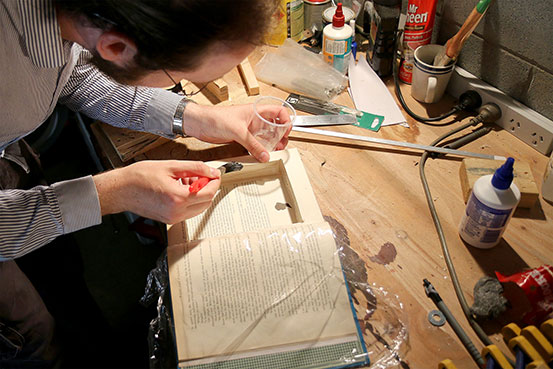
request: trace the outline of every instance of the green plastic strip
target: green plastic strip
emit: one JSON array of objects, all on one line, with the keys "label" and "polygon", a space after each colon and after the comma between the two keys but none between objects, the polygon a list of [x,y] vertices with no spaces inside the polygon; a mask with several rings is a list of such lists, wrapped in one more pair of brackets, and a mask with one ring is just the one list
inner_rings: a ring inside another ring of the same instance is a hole
[{"label": "green plastic strip", "polygon": [[[368,363],[368,357],[362,354],[357,360],[353,358],[355,354],[364,353],[363,349],[359,341],[351,342],[287,352],[262,355],[253,357],[231,360],[208,364],[203,364],[187,367],[191,369],[253,369],[266,368],[277,369],[300,368],[325,368],[342,367],[357,363]],[[180,368],[186,367],[181,363]]]},{"label": "green plastic strip", "polygon": [[[360,127],[373,131],[377,132],[380,128],[384,120],[384,116],[377,115],[365,112],[361,112],[364,114],[361,116],[357,116],[357,120],[359,124]],[[342,112],[341,114],[347,114]]]}]

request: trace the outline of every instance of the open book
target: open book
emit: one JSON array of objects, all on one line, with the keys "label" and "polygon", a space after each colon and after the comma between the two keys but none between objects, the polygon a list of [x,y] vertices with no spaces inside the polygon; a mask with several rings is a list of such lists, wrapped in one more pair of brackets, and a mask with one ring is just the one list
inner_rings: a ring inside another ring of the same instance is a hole
[{"label": "open book", "polygon": [[[225,174],[212,207],[201,215],[170,227],[168,257],[172,302],[179,366],[199,368],[327,368],[366,364],[368,357],[355,319],[331,229],[323,219],[297,150],[271,152],[271,162],[263,164],[254,163],[250,157],[231,159],[245,163],[242,171]],[[217,167],[225,162],[213,162],[207,164]]]}]

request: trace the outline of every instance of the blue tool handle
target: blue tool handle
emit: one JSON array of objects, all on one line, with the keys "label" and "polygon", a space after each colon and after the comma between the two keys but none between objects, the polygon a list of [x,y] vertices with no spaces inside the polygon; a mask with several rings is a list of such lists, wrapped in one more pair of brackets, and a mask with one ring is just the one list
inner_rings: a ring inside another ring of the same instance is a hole
[{"label": "blue tool handle", "polygon": [[495,361],[493,357],[491,355],[487,355],[486,358],[486,369],[494,369],[495,367]]},{"label": "blue tool handle", "polygon": [[524,369],[526,365],[526,360],[527,362],[526,356],[523,350],[519,348],[516,348],[516,353],[515,357],[516,357],[515,369]]}]

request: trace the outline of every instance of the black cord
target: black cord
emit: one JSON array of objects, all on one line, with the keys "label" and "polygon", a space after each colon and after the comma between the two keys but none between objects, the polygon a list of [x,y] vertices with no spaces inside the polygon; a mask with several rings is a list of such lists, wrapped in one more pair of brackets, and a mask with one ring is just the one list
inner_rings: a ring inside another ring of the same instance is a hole
[{"label": "black cord", "polygon": [[[402,95],[399,83],[398,72],[398,64],[394,59],[393,74],[396,95],[399,101],[403,108],[411,117],[420,122],[426,124],[433,122],[439,121],[449,117],[459,111],[460,109],[456,106],[448,112],[439,116],[435,117],[428,118],[420,116],[413,112],[407,105]],[[449,122],[440,124],[430,124],[433,125],[442,126],[450,124],[456,121]]]},{"label": "black cord", "polygon": [[[393,64],[393,75],[395,87],[395,92],[398,99],[404,110],[414,119],[424,124],[436,126],[442,126],[449,125],[456,122],[458,120],[452,120],[454,121],[439,124],[431,123],[445,119],[458,112],[467,109],[475,109],[479,107],[481,103],[480,95],[478,95],[479,102],[471,101],[467,103],[463,102],[454,106],[449,112],[436,117],[431,117],[429,118],[420,116],[413,112],[407,105],[405,101],[400,88],[398,72],[399,66],[396,59],[397,57],[398,45],[401,39],[402,31],[400,30],[397,35],[393,53],[394,57]],[[470,98],[474,98],[472,95]]]},{"label": "black cord", "polygon": [[[435,226],[440,242],[445,261],[458,299],[464,313],[471,326],[482,342],[486,345],[492,344],[489,338],[477,322],[473,318],[471,314],[470,309],[464,295],[453,264],[446,241],[444,233],[434,204],[425,173],[425,164],[429,156],[429,152],[424,152],[421,158],[419,166],[419,172],[426,198]],[[433,146],[456,133],[473,125],[473,123],[469,122],[454,129],[439,137],[430,144]]]},{"label": "black cord", "polygon": [[[419,172],[426,198],[440,242],[443,254],[454,288],[456,294],[464,314],[470,325],[481,341],[486,346],[493,344],[487,335],[471,313],[470,308],[466,300],[451,258],[443,229],[434,204],[425,173],[425,164],[430,155],[429,151],[425,151],[422,156],[419,165]],[[429,145],[433,146],[437,145],[441,142],[454,134],[474,125],[479,124],[481,120],[477,118],[473,118],[470,122],[460,126],[446,133],[439,137]],[[484,126],[465,137],[477,138],[482,136],[491,130],[489,126]],[[464,137],[457,141],[466,141]],[[457,146],[455,141],[450,145]],[[512,360],[507,359],[512,365]]]}]

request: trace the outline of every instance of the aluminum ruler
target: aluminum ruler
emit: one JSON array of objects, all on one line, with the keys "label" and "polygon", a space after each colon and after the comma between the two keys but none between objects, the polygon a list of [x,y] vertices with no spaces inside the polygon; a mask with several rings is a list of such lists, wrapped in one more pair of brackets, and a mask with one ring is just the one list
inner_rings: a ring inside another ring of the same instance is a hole
[{"label": "aluminum ruler", "polygon": [[320,135],[368,142],[392,146],[402,147],[445,154],[449,154],[464,157],[472,157],[496,160],[506,160],[506,158],[502,156],[476,153],[434,146],[424,145],[406,142],[357,135],[344,133],[340,132],[323,130],[319,129],[294,126],[292,129],[295,131]]},{"label": "aluminum ruler", "polygon": [[294,127],[298,126],[302,127],[313,126],[344,125],[349,125],[347,124],[355,125],[359,124],[357,120],[356,116],[348,114],[341,115],[298,115],[294,120],[293,125]]}]

